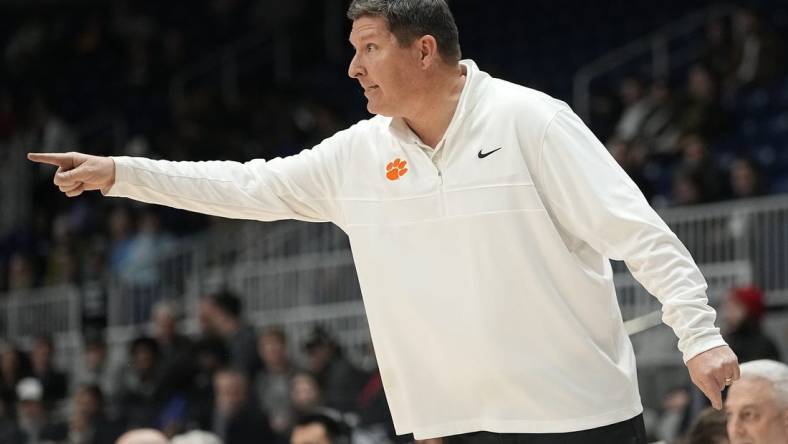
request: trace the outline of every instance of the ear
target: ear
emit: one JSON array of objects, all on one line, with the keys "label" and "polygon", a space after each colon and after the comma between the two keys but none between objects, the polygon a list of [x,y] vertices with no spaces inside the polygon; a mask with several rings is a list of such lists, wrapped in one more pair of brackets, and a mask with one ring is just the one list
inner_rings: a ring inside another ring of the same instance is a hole
[{"label": "ear", "polygon": [[426,69],[439,62],[440,60],[440,56],[436,39],[430,35],[424,35],[415,42],[418,51],[421,69]]}]

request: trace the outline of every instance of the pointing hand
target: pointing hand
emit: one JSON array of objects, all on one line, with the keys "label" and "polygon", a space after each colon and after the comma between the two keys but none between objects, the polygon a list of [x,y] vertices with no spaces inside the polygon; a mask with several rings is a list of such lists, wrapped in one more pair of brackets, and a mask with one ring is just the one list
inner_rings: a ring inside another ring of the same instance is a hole
[{"label": "pointing hand", "polygon": [[698,354],[687,362],[687,366],[689,371],[692,382],[704,393],[711,402],[713,407],[718,410],[723,407],[721,393],[722,390],[740,377],[740,372],[737,358],[733,351],[727,346],[720,346]]},{"label": "pointing hand", "polygon": [[69,197],[79,196],[83,191],[100,190],[105,194],[111,188],[115,181],[115,165],[113,160],[109,157],[93,156],[75,152],[67,153],[28,153],[28,160],[53,165],[58,167],[54,177],[54,184]]}]

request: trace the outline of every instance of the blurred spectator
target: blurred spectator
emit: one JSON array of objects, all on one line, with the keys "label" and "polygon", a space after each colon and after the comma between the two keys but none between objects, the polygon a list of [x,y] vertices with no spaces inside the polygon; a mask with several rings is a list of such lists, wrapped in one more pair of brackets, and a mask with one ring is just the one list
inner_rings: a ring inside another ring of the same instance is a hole
[{"label": "blurred spectator", "polygon": [[120,436],[124,429],[123,422],[106,417],[104,397],[99,387],[94,385],[83,385],[78,388],[74,395],[72,411],[67,423],[68,431],[68,444],[100,444],[113,443]]},{"label": "blurred spectator", "polygon": [[758,167],[753,160],[745,157],[739,157],[733,161],[730,167],[730,187],[734,198],[748,198],[757,197],[763,194],[764,189],[763,184],[763,179]]},{"label": "blurred spectator", "polygon": [[290,382],[295,370],[288,355],[285,333],[281,328],[272,327],[266,329],[260,336],[258,342],[258,351],[261,359],[264,364],[265,370],[258,372],[255,380],[256,390],[262,409],[268,413],[272,430],[278,434],[283,434],[291,427]]},{"label": "blurred spectator", "polygon": [[784,54],[779,39],[766,25],[758,12],[749,8],[742,8],[737,11],[735,18],[734,38],[735,42],[735,73],[738,84],[745,87],[770,86],[781,72]]},{"label": "blurred spectator", "polygon": [[290,444],[346,444],[350,442],[350,430],[346,425],[326,414],[311,414],[299,418],[293,428],[290,440]]},{"label": "blurred spectator", "polygon": [[705,43],[701,58],[702,63],[707,66],[715,77],[724,83],[729,83],[734,70],[734,51],[733,38],[730,20],[724,17],[717,17],[707,23],[705,34]]},{"label": "blurred spectator", "polygon": [[68,387],[68,380],[66,374],[56,369],[54,365],[54,345],[51,338],[47,336],[39,336],[34,341],[30,356],[32,371],[33,376],[43,385],[43,401],[49,406],[56,402],[64,399],[67,393]]},{"label": "blurred spectator", "polygon": [[662,403],[662,411],[655,432],[656,436],[662,441],[670,443],[674,442],[688,426],[690,414],[691,393],[684,387],[677,387],[665,394]]},{"label": "blurred spectator", "polygon": [[169,442],[165,435],[159,431],[154,429],[135,429],[137,430],[132,430],[125,433],[117,440],[117,444],[169,444]]},{"label": "blurred spectator", "polygon": [[73,391],[78,387],[84,385],[95,385],[101,388],[103,394],[108,398],[113,398],[115,393],[114,381],[114,377],[109,360],[107,350],[107,345],[104,340],[97,337],[91,337],[86,342],[84,351],[81,362],[77,364],[77,369],[73,379],[74,383]]},{"label": "blurred spectator", "polygon": [[177,358],[179,354],[188,353],[191,343],[190,339],[178,331],[179,312],[178,305],[173,301],[160,301],[154,305],[152,312],[152,316],[154,332],[154,338],[158,344],[164,366],[167,367]]},{"label": "blurred spectator", "polygon": [[188,417],[193,421],[189,425],[193,428],[202,425],[207,428],[210,424],[206,418],[210,418],[214,401],[214,376],[230,362],[227,350],[224,344],[219,338],[205,337],[196,342],[193,347],[194,363],[193,375],[189,382],[189,389],[187,394],[188,410]]},{"label": "blurred spectator", "polygon": [[699,178],[695,175],[691,169],[684,168],[675,172],[672,185],[673,204],[677,206],[695,205],[703,202],[703,197]]},{"label": "blurred spectator", "polygon": [[157,261],[161,259],[172,246],[172,241],[169,235],[161,231],[160,220],[158,215],[152,208],[148,208],[140,215],[137,233],[128,241],[125,259],[122,266],[121,276],[125,283],[141,289],[149,289],[155,286],[159,279]]},{"label": "blurred spectator", "polygon": [[328,406],[344,412],[354,409],[357,397],[366,379],[365,375],[345,358],[340,347],[335,341],[323,328],[317,327],[313,331],[310,339],[306,342],[305,347],[308,357],[309,370],[314,374],[322,390],[325,403]]},{"label": "blurred spectator", "polygon": [[[193,412],[199,410],[206,411],[211,401],[210,391],[206,394],[196,394],[195,377],[199,372],[196,354],[197,349],[193,346],[191,340],[178,331],[178,305],[172,300],[164,300],[155,304],[152,311],[154,338],[158,345],[161,356],[160,372],[161,378],[159,396],[162,402],[162,408],[157,419],[157,424],[166,435],[171,436],[186,429]],[[192,408],[195,401],[205,405]],[[226,364],[216,364],[215,369]],[[210,382],[210,376],[204,377]]]},{"label": "blurred spectator", "polygon": [[3,441],[15,444],[25,444],[63,440],[67,433],[66,428],[52,423],[44,399],[44,388],[38,379],[28,377],[22,380],[17,386],[17,422],[19,427],[17,440]]},{"label": "blurred spectator", "polygon": [[[173,300],[165,300],[155,304],[152,311],[154,338],[158,344],[161,355],[161,378],[160,391],[163,407],[157,421],[161,429],[169,436],[184,430],[191,413],[189,408],[189,404],[195,394],[193,390],[194,376],[197,372],[193,346],[190,339],[178,332],[178,306]],[[211,402],[206,399],[205,403]]]},{"label": "blurred spectator", "polygon": [[48,253],[48,258],[46,268],[45,285],[53,285],[75,283],[79,275],[79,259],[69,221],[66,215],[61,214],[52,222],[52,245]]},{"label": "blurred spectator", "polygon": [[292,378],[290,382],[290,399],[294,417],[302,416],[314,413],[319,409],[324,407],[323,399],[320,386],[316,378],[311,374],[307,372],[297,372]]},{"label": "blurred spectator", "polygon": [[615,131],[615,137],[627,142],[633,141],[639,134],[642,124],[646,117],[651,111],[652,105],[645,94],[645,87],[643,82],[640,78],[634,77],[627,77],[622,81],[620,89],[620,98],[623,105],[623,110]]},{"label": "blurred spectator", "polygon": [[697,188],[697,195],[696,199],[698,203],[714,202],[722,198],[723,192],[720,181],[720,176],[722,176],[709,152],[707,143],[699,134],[687,134],[681,138],[680,144],[681,160],[678,168],[681,173],[690,176],[693,183]]},{"label": "blurred spectator", "polygon": [[16,291],[31,289],[36,283],[35,270],[32,258],[28,255],[20,252],[14,252],[10,258],[7,272],[8,280],[8,291]]},{"label": "blurred spectator", "polygon": [[680,129],[684,134],[696,133],[707,140],[716,140],[722,134],[726,121],[726,117],[720,104],[718,87],[709,69],[701,65],[695,65],[689,70],[686,90],[686,94],[679,106],[678,120]]},{"label": "blurred spectator", "polygon": [[680,444],[729,444],[726,428],[726,419],[725,412],[711,408],[707,408],[701,412],[695,420],[684,438],[680,440]]},{"label": "blurred spectator", "polygon": [[156,341],[148,337],[138,337],[130,344],[129,351],[130,365],[122,368],[119,375],[117,396],[120,408],[130,425],[140,427],[153,426],[160,407],[159,394],[161,378],[161,371],[160,352]]},{"label": "blurred spectator", "polygon": [[109,216],[108,229],[110,237],[109,258],[110,269],[116,276],[120,276],[126,268],[131,248],[132,238],[133,224],[129,210],[124,206],[116,206],[111,212]]},{"label": "blurred spectator", "polygon": [[731,290],[725,299],[721,308],[722,328],[724,338],[736,354],[740,363],[760,359],[768,359],[779,360],[779,352],[773,341],[762,332],[761,321],[765,309],[763,291],[756,287],[739,287]]},{"label": "blurred spectator", "polygon": [[647,99],[650,105],[649,112],[644,118],[639,130],[638,138],[645,144],[654,155],[672,155],[676,148],[680,133],[676,120],[676,105],[668,84],[664,79],[656,79],[651,85]]},{"label": "blurred spectator", "polygon": [[259,367],[259,360],[257,354],[257,340],[255,330],[242,320],[242,302],[238,296],[228,291],[223,291],[202,299],[200,303],[200,319],[204,331],[222,338],[229,352],[231,366],[245,372],[250,379]]},{"label": "blurred spectator", "polygon": [[749,444],[784,443],[788,442],[788,366],[780,362],[768,360],[759,360],[744,363],[740,366],[741,378],[730,385],[725,405],[727,416],[727,432],[731,444]]},{"label": "blurred spectator", "polygon": [[16,387],[22,379],[30,375],[29,362],[26,355],[12,345],[8,344],[4,344],[0,346],[0,397],[2,397],[3,410],[9,413],[15,404],[16,398]]},{"label": "blurred spectator", "polygon": [[242,371],[230,369],[218,371],[214,376],[214,385],[215,397],[212,414],[209,421],[210,430],[217,434],[225,444],[256,444],[262,442],[268,442],[273,438],[266,417],[259,409],[257,403],[251,395],[246,375]]}]

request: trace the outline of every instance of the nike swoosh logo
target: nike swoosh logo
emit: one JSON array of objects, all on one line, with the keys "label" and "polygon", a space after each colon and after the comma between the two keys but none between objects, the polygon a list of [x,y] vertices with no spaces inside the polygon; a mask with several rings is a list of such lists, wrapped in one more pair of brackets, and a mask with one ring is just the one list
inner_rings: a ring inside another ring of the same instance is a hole
[{"label": "nike swoosh logo", "polygon": [[479,150],[478,154],[478,158],[482,159],[499,150],[503,148],[501,147],[498,148],[493,150],[486,153],[483,153],[482,150]]}]

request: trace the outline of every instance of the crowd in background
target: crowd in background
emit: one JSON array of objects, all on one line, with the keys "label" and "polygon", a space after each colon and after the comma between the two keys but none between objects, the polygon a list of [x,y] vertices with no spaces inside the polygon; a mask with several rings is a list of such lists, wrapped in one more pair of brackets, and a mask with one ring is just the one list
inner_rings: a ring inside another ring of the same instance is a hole
[{"label": "crowd in background", "polygon": [[[292,38],[289,29],[312,29],[313,35],[325,31],[325,10],[307,7],[303,1],[289,2],[275,22],[265,13],[273,8],[266,0],[222,0],[198,2],[187,7],[183,2],[158,3],[117,0],[103,4],[53,10],[50,14],[22,13],[0,35],[5,60],[0,69],[0,144],[29,150],[48,151],[78,150],[106,154],[142,155],[176,160],[245,159],[292,154],[323,139],[363,116],[363,105],[350,80],[344,78],[344,58],[326,49],[325,38]],[[737,131],[748,118],[744,105],[754,97],[783,94],[788,104],[788,80],[784,67],[785,40],[764,15],[742,8],[733,17],[711,20],[699,42],[700,56],[687,70],[679,65],[667,78],[653,79],[637,70],[611,80],[615,94],[596,94],[588,123],[654,206],[688,205],[788,191],[788,175],[772,166],[781,147],[771,146],[771,154],[756,151]],[[0,235],[0,289],[9,290],[76,282],[110,272],[121,274],[126,264],[143,261],[166,243],[150,242],[158,237],[170,239],[205,229],[214,219],[168,210],[148,209],[90,194],[71,202],[52,188],[50,168],[29,164],[33,207],[29,220]],[[183,74],[187,67],[217,59],[228,46],[252,34],[269,48],[240,61],[230,94],[221,78],[223,71],[209,70],[200,76]],[[297,67],[288,80],[277,79],[271,67],[276,61],[268,54],[282,41],[288,41],[289,65]],[[788,134],[788,115],[783,107],[785,125]]]},{"label": "crowd in background", "polygon": [[[604,96],[597,99],[597,113],[593,121],[599,136],[603,137],[611,153],[638,185],[654,206],[679,206],[761,196],[773,192],[784,192],[785,171],[775,171],[770,175],[766,171],[774,159],[761,160],[753,145],[735,136],[746,118],[743,102],[769,94],[782,95],[788,100],[788,80],[785,76],[785,45],[782,37],[773,30],[767,20],[752,10],[742,9],[731,19],[721,18],[708,22],[699,59],[685,71],[680,71],[672,78],[650,79],[636,74],[626,75],[618,85],[618,97]],[[788,113],[788,105],[762,119]],[[741,146],[730,146],[732,140]]]},{"label": "crowd in background", "polygon": [[[380,375],[373,361],[363,366],[349,358],[328,330],[317,325],[303,344],[289,344],[284,328],[269,327],[258,330],[245,321],[240,297],[225,291],[202,298],[199,307],[199,334],[190,337],[182,333],[178,306],[170,300],[159,301],[153,308],[150,334],[138,336],[126,345],[126,352],[114,358],[100,333],[87,336],[75,369],[58,369],[51,338],[37,337],[27,350],[6,342],[0,349],[0,442],[11,444],[110,444],[126,431],[141,428],[155,428],[170,437],[196,430],[211,432],[226,444],[288,443],[294,426],[317,415],[345,430],[355,444],[409,442],[409,436],[396,438]],[[765,359],[781,361],[780,353],[772,338],[764,333],[761,324],[765,311],[763,292],[755,287],[732,288],[719,311],[723,335],[743,363]],[[725,417],[711,410],[705,396],[688,382],[667,392],[660,412],[647,412],[649,437],[671,443],[691,444],[714,441],[693,441],[690,436],[697,433],[697,422],[721,425],[724,437]]]},{"label": "crowd in background", "polygon": [[48,337],[37,337],[29,350],[22,350],[9,343],[3,344],[0,358],[0,442],[11,444],[57,443],[72,444],[110,444],[128,429],[155,428],[172,437],[192,430],[211,431],[226,444],[287,443],[294,424],[311,415],[327,415],[347,428],[353,428],[358,443],[393,442],[394,432],[377,368],[361,368],[348,359],[331,333],[317,325],[305,344],[296,344],[306,358],[300,363],[289,355],[293,349],[283,329],[274,326],[257,331],[244,320],[240,298],[227,291],[204,297],[199,306],[200,333],[193,338],[180,333],[178,307],[169,301],[158,302],[153,309],[151,334],[137,337],[128,344],[126,353],[115,361],[101,335],[88,337],[77,367],[72,371],[61,370],[55,365],[54,346]]},{"label": "crowd in background", "polygon": [[[324,10],[305,8],[305,2],[292,1],[285,7],[272,7],[273,2],[262,0],[234,0],[187,2],[135,2],[119,0],[103,4],[87,3],[72,7],[54,7],[47,15],[24,7],[1,18],[0,43],[3,59],[0,69],[0,147],[4,156],[23,156],[27,150],[56,151],[76,150],[106,154],[163,157],[174,160],[207,160],[213,158],[236,160],[292,154],[315,143],[341,129],[340,110],[302,85],[296,87],[297,78],[279,82],[272,72],[269,46],[288,37],[288,25],[303,26],[319,19]],[[35,203],[28,219],[0,235],[0,290],[17,290],[40,286],[83,282],[85,276],[94,277],[122,271],[131,262],[144,261],[162,248],[157,236],[171,238],[198,232],[210,225],[211,219],[179,212],[146,208],[88,195],[76,202],[68,202],[52,191],[49,169],[28,165],[31,198]],[[222,50],[250,33],[263,44],[260,54],[252,53],[260,65],[239,73],[234,101],[223,90],[220,70],[214,69],[193,82],[185,81],[180,94],[172,94],[172,84],[184,75],[185,67],[222,57]],[[289,47],[291,62],[318,60],[313,54],[322,50],[319,38],[298,40]],[[7,168],[4,174],[19,174]]]},{"label": "crowd in background", "polygon": [[[79,150],[91,153],[141,155],[179,160],[245,159],[294,154],[362,117],[363,104],[350,99],[353,83],[335,83],[344,76],[344,58],[325,54],[322,9],[310,10],[306,1],[226,0],[190,2],[138,2],[118,0],[49,11],[23,11],[0,18],[0,40],[0,147],[20,146],[41,151]],[[288,442],[293,426],[317,413],[327,428],[350,427],[360,442],[381,443],[394,437],[378,370],[354,366],[328,331],[318,329],[306,344],[290,344],[284,330],[273,328],[257,331],[244,322],[239,300],[228,292],[207,297],[200,305],[200,334],[191,338],[180,333],[177,307],[166,301],[156,305],[151,316],[153,331],[130,342],[122,359],[115,360],[100,331],[86,335],[78,370],[56,368],[52,339],[38,337],[28,349],[9,342],[0,350],[0,443],[110,443],[130,428],[153,427],[171,436],[193,430],[211,431],[227,443]],[[785,68],[785,36],[772,27],[768,16],[743,8],[732,18],[709,22],[698,61],[666,78],[654,79],[638,71],[616,78],[609,88],[616,92],[597,96],[588,123],[655,206],[691,205],[786,191],[780,175],[739,133],[750,100],[788,90]],[[59,284],[82,283],[107,276],[141,286],[157,278],[142,266],[166,253],[182,236],[208,228],[211,219],[170,210],[116,202],[92,194],[68,202],[51,188],[51,171],[31,164],[32,197],[36,204],[28,222],[0,235],[0,288],[5,292]],[[216,70],[195,79],[184,75],[184,67],[202,63],[251,34],[275,46],[285,41],[294,67],[311,67],[285,81],[275,78],[270,55],[238,75],[237,94],[227,94]],[[697,444],[725,429],[725,418],[707,410],[703,397],[688,384],[670,391],[650,428],[653,438]],[[754,287],[733,290],[722,310],[726,338],[742,360],[781,359],[772,341],[762,333],[763,295]],[[295,40],[289,32],[306,29],[313,33]],[[298,363],[291,351],[302,350],[307,359]],[[172,85],[188,78],[176,92]]]}]

